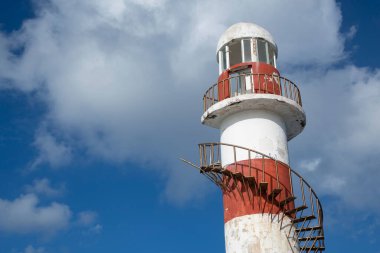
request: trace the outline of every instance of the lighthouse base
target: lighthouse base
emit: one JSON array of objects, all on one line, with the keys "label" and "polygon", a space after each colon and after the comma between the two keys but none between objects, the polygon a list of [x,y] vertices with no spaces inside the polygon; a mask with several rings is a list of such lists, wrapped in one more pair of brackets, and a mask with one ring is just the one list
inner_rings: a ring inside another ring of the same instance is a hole
[{"label": "lighthouse base", "polygon": [[273,214],[259,214],[254,214],[237,217],[225,223],[225,233],[226,253],[299,253],[298,244],[295,239],[292,238],[293,232],[289,233],[291,226],[291,220],[286,216],[283,218],[282,225],[281,222],[282,214],[277,215]]}]

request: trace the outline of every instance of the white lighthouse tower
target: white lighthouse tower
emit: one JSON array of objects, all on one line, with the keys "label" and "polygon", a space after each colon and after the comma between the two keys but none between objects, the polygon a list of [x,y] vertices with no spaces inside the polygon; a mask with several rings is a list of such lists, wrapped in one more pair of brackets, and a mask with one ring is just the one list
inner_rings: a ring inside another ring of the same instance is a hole
[{"label": "white lighthouse tower", "polygon": [[255,24],[249,23],[238,23],[227,29],[220,38],[217,47],[217,59],[219,66],[218,82],[208,89],[203,98],[204,112],[201,119],[203,124],[220,130],[220,142],[199,144],[200,154],[200,171],[222,189],[223,194],[226,253],[283,253],[320,252],[324,251],[323,216],[321,204],[313,189],[302,177],[289,167],[288,141],[302,132],[306,122],[306,117],[302,105],[300,91],[294,83],[280,75],[277,66],[278,49],[273,37],[267,30]]}]

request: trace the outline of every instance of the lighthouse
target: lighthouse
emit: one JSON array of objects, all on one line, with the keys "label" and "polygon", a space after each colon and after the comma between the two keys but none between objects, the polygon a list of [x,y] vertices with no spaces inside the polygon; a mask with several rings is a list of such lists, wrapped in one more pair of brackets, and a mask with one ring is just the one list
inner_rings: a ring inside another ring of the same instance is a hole
[{"label": "lighthouse", "polygon": [[216,57],[219,68],[217,82],[208,88],[203,97],[203,114],[201,118],[202,124],[220,130],[220,142],[199,143],[200,164],[194,166],[222,190],[224,221],[226,253],[283,253],[320,252],[325,251],[322,206],[315,192],[307,181],[297,172],[290,167],[289,161],[288,142],[302,132],[306,124],[306,116],[302,106],[301,93],[297,85],[287,78],[282,76],[277,68],[278,47],[272,35],[261,26],[250,23],[237,23],[228,28],[221,36],[217,44]]}]

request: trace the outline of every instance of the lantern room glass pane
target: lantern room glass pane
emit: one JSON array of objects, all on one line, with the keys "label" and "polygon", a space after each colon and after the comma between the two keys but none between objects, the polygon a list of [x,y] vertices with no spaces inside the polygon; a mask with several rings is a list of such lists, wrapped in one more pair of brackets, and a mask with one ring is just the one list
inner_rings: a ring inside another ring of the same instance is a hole
[{"label": "lantern room glass pane", "polygon": [[268,46],[269,52],[269,64],[273,66],[275,66],[274,59],[275,56],[273,55],[275,54],[274,51],[275,51],[273,47],[273,46],[268,43],[269,45],[268,44],[269,48]]},{"label": "lantern room glass pane", "polygon": [[264,40],[260,39],[257,40],[258,57],[259,58],[258,61],[260,62],[269,63],[267,62],[267,58],[266,45],[264,44],[268,43]]},{"label": "lantern room glass pane", "polygon": [[223,70],[226,70],[227,68],[227,54],[225,50],[223,50],[222,65]]},{"label": "lantern room glass pane", "polygon": [[235,41],[229,45],[230,57],[230,66],[232,66],[239,63],[242,63],[242,56],[241,45],[241,41],[239,40],[237,40]]},{"label": "lantern room glass pane", "polygon": [[218,53],[218,60],[220,68],[219,67],[220,71],[223,71],[227,69],[227,53],[225,49],[221,49]]},{"label": "lantern room glass pane", "polygon": [[244,54],[244,58],[245,62],[250,62],[252,61],[251,50],[251,43],[250,39],[245,39],[243,40]]}]

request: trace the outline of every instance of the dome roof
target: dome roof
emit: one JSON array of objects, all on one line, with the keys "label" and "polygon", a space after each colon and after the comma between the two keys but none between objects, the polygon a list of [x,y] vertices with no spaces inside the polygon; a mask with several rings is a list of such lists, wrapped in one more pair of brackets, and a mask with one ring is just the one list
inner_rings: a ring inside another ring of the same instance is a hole
[{"label": "dome roof", "polygon": [[277,47],[273,37],[267,30],[260,26],[252,23],[238,23],[229,27],[221,36],[218,42],[217,47],[217,52],[225,45],[229,42],[234,39],[245,38],[245,37],[258,38],[262,38],[266,40],[275,46],[276,56],[278,52]]}]

